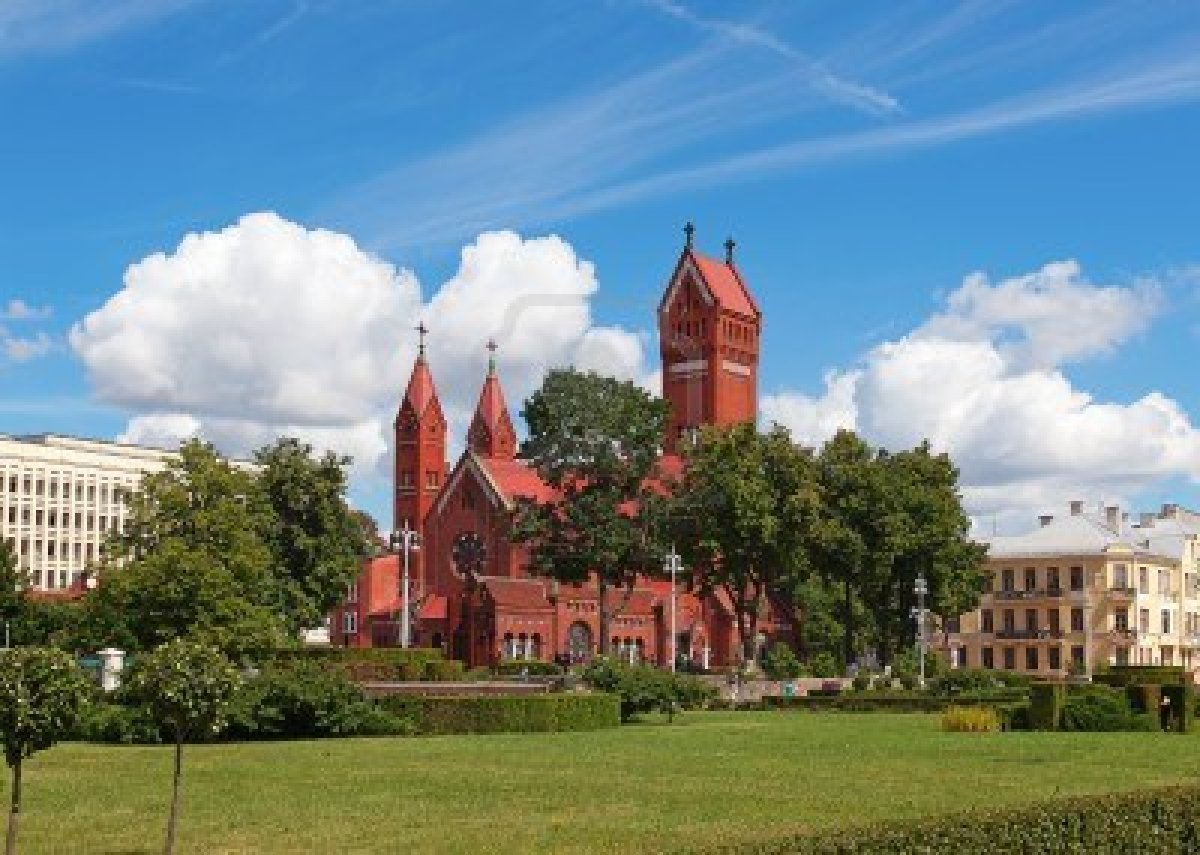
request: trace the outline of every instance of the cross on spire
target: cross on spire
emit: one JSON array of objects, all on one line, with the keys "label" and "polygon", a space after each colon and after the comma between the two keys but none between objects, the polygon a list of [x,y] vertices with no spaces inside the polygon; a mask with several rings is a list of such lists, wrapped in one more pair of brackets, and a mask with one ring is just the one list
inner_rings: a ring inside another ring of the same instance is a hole
[{"label": "cross on spire", "polygon": [[691,249],[693,245],[693,241],[695,230],[695,226],[691,221],[687,221],[683,229],[685,236],[685,249]]},{"label": "cross on spire", "polygon": [[495,353],[498,348],[498,346],[493,338],[490,337],[486,347],[489,352],[488,372],[490,376],[495,374]]},{"label": "cross on spire", "polygon": [[425,357],[426,347],[426,336],[429,331],[422,319],[415,328],[419,335],[419,358],[423,359]]},{"label": "cross on spire", "polygon": [[726,252],[725,260],[727,265],[732,265],[734,258],[734,250],[736,243],[732,237],[728,237],[724,244]]}]

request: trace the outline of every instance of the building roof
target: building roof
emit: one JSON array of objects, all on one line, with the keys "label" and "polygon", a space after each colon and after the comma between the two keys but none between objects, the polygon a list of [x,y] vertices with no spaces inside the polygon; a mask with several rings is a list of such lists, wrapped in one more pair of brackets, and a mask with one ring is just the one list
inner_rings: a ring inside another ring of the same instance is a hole
[{"label": "building roof", "polygon": [[541,502],[550,501],[554,496],[556,491],[544,482],[533,467],[525,461],[517,459],[485,458],[476,456],[475,461],[507,505],[519,498],[526,498]]},{"label": "building roof", "polygon": [[499,379],[493,370],[488,372],[482,388],[475,412],[475,419],[480,421],[493,431],[507,415],[507,407]]},{"label": "building roof", "polygon": [[758,306],[742,279],[735,266],[704,255],[692,249],[686,249],[709,290],[718,304],[723,308],[751,318],[757,317],[760,313]]},{"label": "building roof", "polygon": [[446,620],[448,612],[448,601],[446,596],[435,594],[426,598],[422,603],[418,612],[418,620]]},{"label": "building roof", "polygon": [[549,611],[553,608],[547,599],[545,581],[540,579],[490,576],[479,577],[480,582],[496,605],[509,609],[524,611]]},{"label": "building roof", "polygon": [[1200,537],[1200,514],[1176,505],[1164,505],[1159,514],[1142,514],[1132,530],[1152,550],[1159,553],[1180,557],[1184,555],[1187,544]]},{"label": "building roof", "polygon": [[1007,558],[1023,556],[1076,555],[1102,555],[1125,551],[1147,557],[1155,556],[1169,558],[1173,556],[1155,548],[1119,513],[1092,513],[1082,509],[1082,503],[1075,503],[1070,512],[1061,516],[1043,517],[1039,527],[1025,534],[984,537],[978,539],[989,546],[989,556],[993,558]]}]

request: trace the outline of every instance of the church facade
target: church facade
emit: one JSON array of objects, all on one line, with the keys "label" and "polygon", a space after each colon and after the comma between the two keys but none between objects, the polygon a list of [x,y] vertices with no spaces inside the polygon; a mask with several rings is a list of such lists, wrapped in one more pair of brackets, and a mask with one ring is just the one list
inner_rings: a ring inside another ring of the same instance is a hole
[{"label": "church facade", "polygon": [[[422,547],[409,555],[411,643],[436,648],[475,667],[510,660],[584,662],[601,648],[598,594],[594,586],[564,584],[530,574],[528,548],[510,540],[515,502],[522,497],[544,500],[553,494],[533,468],[519,458],[517,436],[493,358],[489,361],[463,453],[452,466],[447,463],[447,425],[423,343],[394,421],[395,456],[393,526],[418,531]],[[664,396],[671,410],[661,466],[667,476],[680,474],[683,463],[676,453],[681,439],[700,426],[754,421],[757,411],[757,381],[762,314],[734,262],[732,241],[728,241],[723,261],[696,251],[689,223],[686,240],[657,309]],[[389,554],[366,563],[346,602],[331,615],[331,642],[348,646],[397,646],[399,639],[403,556]],[[671,582],[647,577],[629,591],[608,594],[620,608],[610,621],[610,651],[632,661],[666,664],[671,660]],[[735,616],[723,592],[702,596],[681,586],[675,592],[676,657],[678,662],[705,669],[736,662],[738,643]],[[759,645],[790,638],[790,622],[781,612],[765,602],[760,619]]]}]

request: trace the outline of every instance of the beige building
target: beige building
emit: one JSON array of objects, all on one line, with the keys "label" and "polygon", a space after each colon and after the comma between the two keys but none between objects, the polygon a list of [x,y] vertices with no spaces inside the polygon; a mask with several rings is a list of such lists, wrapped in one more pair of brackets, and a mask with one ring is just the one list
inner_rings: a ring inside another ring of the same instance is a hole
[{"label": "beige building", "polygon": [[98,557],[100,545],[107,531],[120,529],[125,522],[127,496],[138,487],[144,474],[162,470],[175,453],[102,441],[47,435],[13,437],[0,435],[0,535],[14,546],[20,568],[28,573],[32,588],[50,591],[61,590],[86,582],[88,566]]},{"label": "beige building", "polygon": [[1134,525],[1115,505],[1090,512],[1082,502],[1072,502],[1064,516],[1041,516],[1039,527],[1026,535],[988,537],[990,586],[977,611],[962,616],[943,638],[947,653],[956,666],[993,668],[1037,674],[1044,677],[1065,677],[1073,670],[1089,673],[1103,664],[1183,665],[1200,671],[1200,593],[1198,589],[1200,516],[1171,505],[1156,514],[1143,514]]}]

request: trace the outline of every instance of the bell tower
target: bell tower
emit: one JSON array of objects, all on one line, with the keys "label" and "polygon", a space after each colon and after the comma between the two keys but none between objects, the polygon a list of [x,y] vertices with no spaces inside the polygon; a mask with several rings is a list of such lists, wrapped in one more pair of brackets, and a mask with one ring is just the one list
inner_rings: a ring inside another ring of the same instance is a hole
[{"label": "bell tower", "polygon": [[442,487],[446,457],[446,422],[425,354],[426,328],[422,322],[417,328],[420,338],[418,355],[405,393],[394,421],[395,453],[393,526],[398,531],[407,521],[410,528],[423,532],[424,519]]},{"label": "bell tower", "polygon": [[497,346],[493,340],[488,342],[489,355],[488,370],[473,419],[468,432],[468,445],[473,452],[481,457],[511,461],[516,455],[516,434],[507,407],[495,366],[495,353]]},{"label": "bell tower", "polygon": [[699,253],[694,246],[695,227],[689,222],[684,227],[685,243],[659,307],[658,318],[663,396],[670,406],[666,451],[678,452],[680,440],[704,425],[727,425],[757,420],[758,363],[763,316],[735,264],[733,238],[726,240],[724,261]]}]

